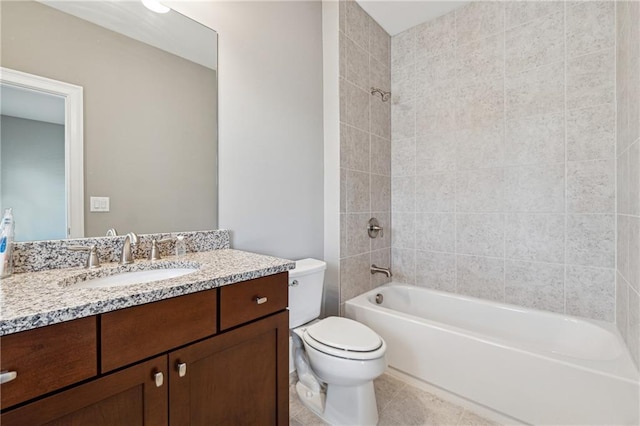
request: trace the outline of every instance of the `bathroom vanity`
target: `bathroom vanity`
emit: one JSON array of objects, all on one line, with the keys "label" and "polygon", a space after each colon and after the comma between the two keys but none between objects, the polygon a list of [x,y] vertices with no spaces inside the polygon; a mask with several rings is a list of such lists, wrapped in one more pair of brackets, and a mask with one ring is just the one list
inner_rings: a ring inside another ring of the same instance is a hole
[{"label": "bathroom vanity", "polygon": [[40,300],[34,302],[35,307],[12,307],[2,315],[1,372],[17,372],[16,378],[0,385],[2,411],[0,423],[4,425],[45,424],[209,425],[214,424],[288,424],[288,313],[287,309],[288,272],[294,262],[228,249],[189,254],[184,260],[169,259],[157,263],[139,262],[132,268],[198,266],[197,272],[176,278],[143,284],[99,289],[74,289],[74,281],[91,279],[90,274],[108,274],[124,267],[106,266],[96,273],[81,269],[34,272],[4,280],[1,292],[11,298],[14,292],[28,293],[40,289]]}]

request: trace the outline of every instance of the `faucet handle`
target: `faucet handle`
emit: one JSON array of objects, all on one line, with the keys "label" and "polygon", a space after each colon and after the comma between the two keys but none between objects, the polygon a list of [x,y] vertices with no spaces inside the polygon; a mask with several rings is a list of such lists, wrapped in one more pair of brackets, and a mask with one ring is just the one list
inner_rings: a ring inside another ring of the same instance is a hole
[{"label": "faucet handle", "polygon": [[89,254],[85,263],[85,268],[90,268],[92,269],[100,267],[99,257],[97,253],[97,248],[96,244],[91,246],[67,246],[66,248],[72,251],[89,251]]},{"label": "faucet handle", "polygon": [[159,250],[157,246],[158,244],[173,241],[173,238],[166,238],[159,240],[155,239],[152,239],[152,245],[149,257],[149,260],[154,261],[160,260],[161,259],[161,255]]}]

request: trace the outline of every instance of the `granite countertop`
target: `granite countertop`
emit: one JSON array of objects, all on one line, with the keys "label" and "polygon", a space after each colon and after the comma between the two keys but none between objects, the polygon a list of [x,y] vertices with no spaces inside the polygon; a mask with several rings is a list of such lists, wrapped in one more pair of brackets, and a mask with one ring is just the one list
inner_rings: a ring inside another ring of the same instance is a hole
[{"label": "granite countertop", "polygon": [[[230,249],[220,249],[204,252],[190,253],[182,257],[168,256],[158,261],[139,260],[129,265],[120,265],[116,263],[107,263],[96,269],[73,268],[21,273],[0,281],[0,336],[93,315],[218,287],[290,270],[295,267],[294,261]],[[74,283],[127,271],[174,268],[187,267],[199,268],[196,272],[174,278],[140,284],[90,289],[72,288]]]}]

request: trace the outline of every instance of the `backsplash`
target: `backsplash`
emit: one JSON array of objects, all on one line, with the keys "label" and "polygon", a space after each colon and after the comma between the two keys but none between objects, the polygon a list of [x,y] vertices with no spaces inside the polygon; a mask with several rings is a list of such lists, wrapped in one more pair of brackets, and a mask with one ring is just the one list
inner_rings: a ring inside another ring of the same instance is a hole
[{"label": "backsplash", "polygon": [[[14,249],[14,273],[31,272],[80,266],[84,265],[88,253],[68,250],[67,247],[75,245],[88,246],[96,245],[101,263],[118,262],[125,236],[101,237],[59,240],[23,242],[16,243]],[[139,243],[132,249],[135,259],[148,259],[150,251],[152,239],[161,239],[179,235],[184,235],[188,253],[230,248],[230,238],[228,230],[202,231],[147,234],[138,236]],[[157,245],[162,256],[169,256],[174,254],[175,246],[175,237],[172,241]]]}]

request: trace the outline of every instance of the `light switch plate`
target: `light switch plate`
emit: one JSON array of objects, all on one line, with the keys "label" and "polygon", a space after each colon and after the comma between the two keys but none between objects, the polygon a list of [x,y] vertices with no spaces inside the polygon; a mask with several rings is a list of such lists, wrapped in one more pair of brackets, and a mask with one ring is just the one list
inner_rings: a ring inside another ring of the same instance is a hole
[{"label": "light switch plate", "polygon": [[95,197],[91,196],[90,199],[90,212],[110,212],[110,201],[109,197]]}]

